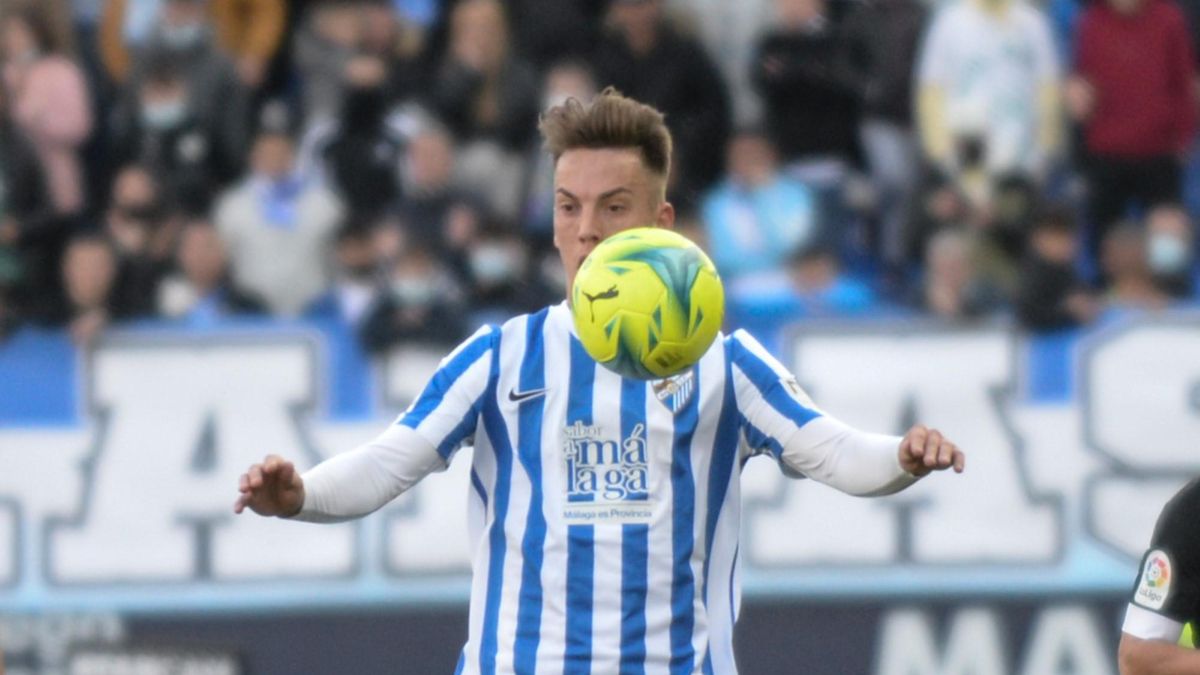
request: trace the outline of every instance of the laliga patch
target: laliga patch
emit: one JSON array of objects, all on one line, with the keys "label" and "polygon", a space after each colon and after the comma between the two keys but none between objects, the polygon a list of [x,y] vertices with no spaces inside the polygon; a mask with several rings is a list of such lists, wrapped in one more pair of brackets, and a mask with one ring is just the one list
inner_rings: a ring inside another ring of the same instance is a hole
[{"label": "laliga patch", "polygon": [[1165,552],[1158,550],[1152,550],[1146,558],[1134,599],[1136,603],[1149,609],[1160,610],[1165,605],[1173,579],[1173,572],[1170,559]]},{"label": "laliga patch", "polygon": [[688,370],[687,372],[664,379],[653,382],[652,387],[656,398],[674,414],[678,414],[687,404],[695,393],[695,377],[694,370]]}]

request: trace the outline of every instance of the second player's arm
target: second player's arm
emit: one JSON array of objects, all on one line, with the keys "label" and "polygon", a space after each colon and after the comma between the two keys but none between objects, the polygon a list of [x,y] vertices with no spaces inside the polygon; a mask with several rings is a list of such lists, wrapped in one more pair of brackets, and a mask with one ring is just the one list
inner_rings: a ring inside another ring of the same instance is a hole
[{"label": "second player's arm", "polygon": [[1200,651],[1187,649],[1166,641],[1142,639],[1123,632],[1119,649],[1119,662],[1121,675],[1200,675]]}]

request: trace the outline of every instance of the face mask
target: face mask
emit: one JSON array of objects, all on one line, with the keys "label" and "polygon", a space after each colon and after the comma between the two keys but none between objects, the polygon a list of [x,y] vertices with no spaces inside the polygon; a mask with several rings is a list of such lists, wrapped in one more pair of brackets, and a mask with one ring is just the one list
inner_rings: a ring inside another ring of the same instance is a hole
[{"label": "face mask", "polygon": [[556,92],[552,91],[547,93],[543,101],[543,110],[549,110],[549,109],[563,104],[569,99],[571,95],[565,92]]},{"label": "face mask", "polygon": [[509,280],[516,276],[517,262],[514,257],[505,247],[484,245],[474,250],[470,256],[469,263],[473,276],[480,282],[487,284],[495,284]]},{"label": "face mask", "polygon": [[1154,234],[1149,238],[1148,247],[1148,264],[1154,273],[1160,275],[1170,275],[1184,271],[1189,263],[1190,254],[1185,243],[1178,238],[1168,234]]},{"label": "face mask", "polygon": [[161,102],[144,105],[142,109],[142,119],[146,126],[156,130],[166,130],[178,127],[183,121],[187,112],[185,102],[181,99],[178,100]]},{"label": "face mask", "polygon": [[435,296],[436,290],[432,281],[422,278],[404,278],[394,280],[391,285],[392,294],[403,304],[409,306],[418,305],[426,305],[431,303]]},{"label": "face mask", "polygon": [[164,43],[173,50],[179,51],[188,49],[198,44],[202,39],[205,33],[205,26],[200,23],[191,23],[178,26],[163,27],[161,35]]}]

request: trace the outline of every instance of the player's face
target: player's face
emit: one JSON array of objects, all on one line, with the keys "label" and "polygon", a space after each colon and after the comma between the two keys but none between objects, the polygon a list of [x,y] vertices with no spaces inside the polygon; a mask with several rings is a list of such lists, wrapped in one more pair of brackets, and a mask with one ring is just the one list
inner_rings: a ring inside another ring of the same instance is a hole
[{"label": "player's face", "polygon": [[585,258],[601,241],[618,232],[635,227],[651,226],[670,227],[674,224],[674,208],[663,199],[664,177],[656,175],[645,166],[639,151],[632,149],[590,149],[580,148],[564,152],[556,163],[555,175],[554,241],[565,267],[568,295],[577,271]]}]

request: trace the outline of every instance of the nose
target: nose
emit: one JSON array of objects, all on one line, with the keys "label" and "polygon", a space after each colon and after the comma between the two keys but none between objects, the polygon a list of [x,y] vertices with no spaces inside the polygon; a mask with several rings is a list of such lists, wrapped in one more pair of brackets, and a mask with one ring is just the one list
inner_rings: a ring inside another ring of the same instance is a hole
[{"label": "nose", "polygon": [[580,215],[577,232],[579,241],[589,250],[601,241],[602,235],[599,219],[596,210],[592,208],[585,208]]}]

